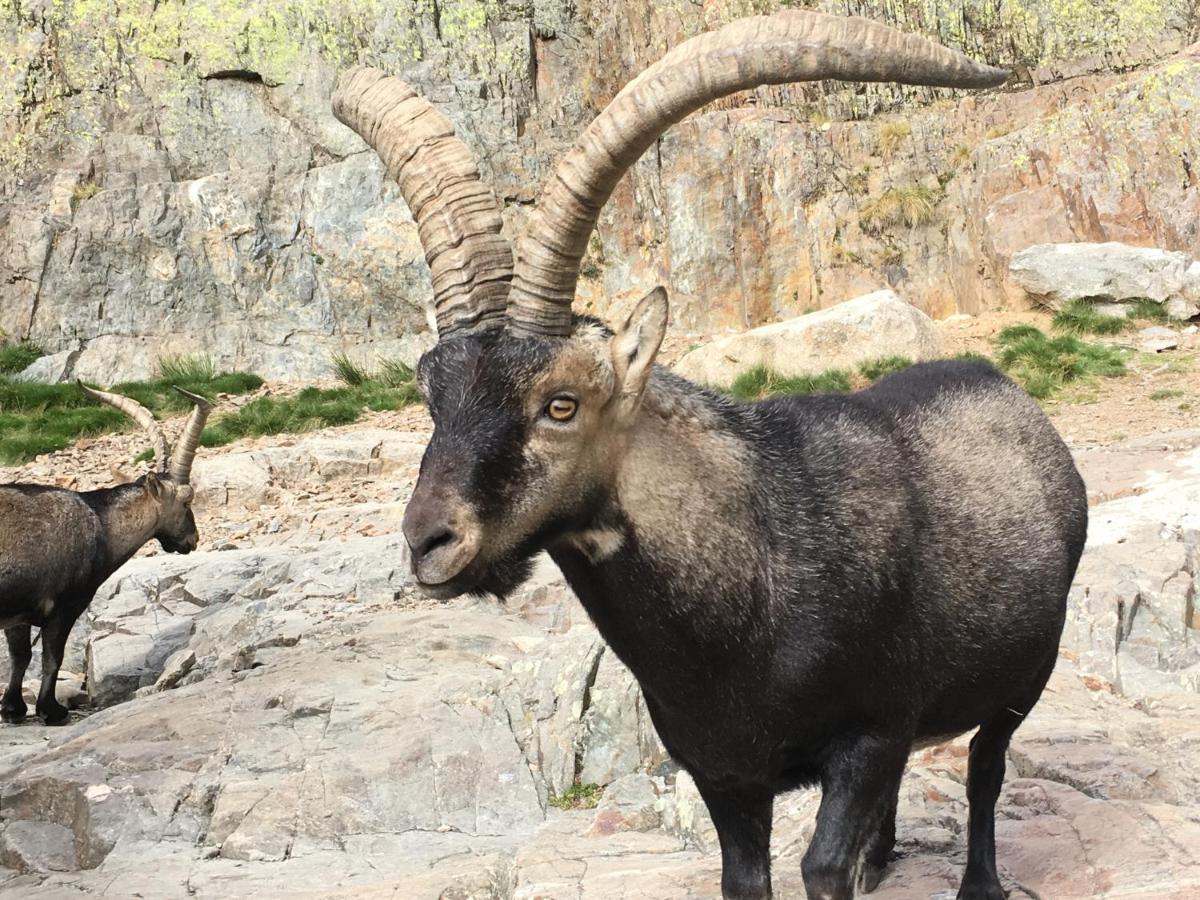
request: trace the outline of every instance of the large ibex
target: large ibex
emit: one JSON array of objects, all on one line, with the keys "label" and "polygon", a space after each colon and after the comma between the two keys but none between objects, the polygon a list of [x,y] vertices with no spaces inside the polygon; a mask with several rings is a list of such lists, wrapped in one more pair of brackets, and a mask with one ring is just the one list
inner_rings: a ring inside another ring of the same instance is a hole
[{"label": "large ibex", "polygon": [[552,173],[514,255],[501,231],[500,208],[447,119],[397,79],[363,68],[344,74],[334,98],[335,113],[380,153],[414,214],[432,273],[439,342],[419,363],[418,380],[436,426],[403,524],[417,581],[433,596],[511,591],[528,576],[532,555],[547,549],[611,646],[637,677],[665,747],[694,776],[721,838],[725,898],[771,896],[769,849],[774,795],[801,785],[820,784],[823,797],[802,871],[809,900],[842,900],[878,884],[893,848],[900,780],[911,748],[976,729],[969,758],[970,845],[959,898],[1003,898],[995,864],[994,813],[1010,737],[1039,697],[1055,663],[1067,592],[1084,544],[1087,514],[1084,488],[1067,449],[1041,411],[1019,388],[984,362],[915,365],[861,393],[740,404],[685,381],[653,364],[668,321],[666,293],[654,289],[615,332],[571,312],[580,261],[603,206],[624,172],[671,124],[721,95],[762,84],[829,78],[974,88],[1000,84],[1006,75],[927,41],[863,20],[792,11],[737,22],[686,42],[628,83]]},{"label": "large ibex", "polygon": [[79,386],[87,395],[127,414],[146,430],[154,442],[157,468],[132,483],[86,493],[30,484],[0,485],[0,626],[5,630],[11,663],[10,681],[0,703],[0,717],[5,722],[22,722],[28,710],[22,695],[22,681],[31,657],[31,625],[42,629],[42,678],[35,709],[48,726],[67,722],[68,712],[55,698],[56,683],[69,631],[102,584],[152,538],[167,552],[188,554],[197,547],[198,535],[191,507],[194,491],[190,484],[192,464],[211,405],[204,397],[180,391],[195,404],[172,454],[161,427],[149,410],[130,398]]}]

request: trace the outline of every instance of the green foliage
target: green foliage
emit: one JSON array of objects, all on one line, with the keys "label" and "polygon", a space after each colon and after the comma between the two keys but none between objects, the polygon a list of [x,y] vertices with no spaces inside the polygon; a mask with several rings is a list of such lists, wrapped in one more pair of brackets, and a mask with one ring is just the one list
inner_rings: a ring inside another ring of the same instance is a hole
[{"label": "green foliage", "polygon": [[1185,395],[1184,391],[1176,389],[1161,389],[1153,391],[1148,398],[1153,401],[1159,401],[1173,399],[1181,397]]},{"label": "green foliage", "polygon": [[872,383],[888,375],[913,365],[913,361],[906,357],[896,355],[876,360],[872,360],[861,363],[858,367],[859,373]]},{"label": "green foliage", "polygon": [[[331,389],[307,388],[290,397],[260,397],[235,412],[221,416],[206,428],[201,439],[201,445],[207,447],[222,446],[240,438],[303,432],[355,423],[367,411],[395,410],[420,401],[411,368],[397,361],[382,361],[379,374],[371,374],[347,360],[350,369],[342,376],[346,386]],[[352,384],[347,378],[358,379]]]},{"label": "green foliage", "polygon": [[1077,335],[1113,335],[1122,333],[1132,326],[1129,320],[1096,312],[1093,304],[1085,300],[1076,300],[1070,302],[1055,314],[1052,325],[1055,330],[1066,334]]},{"label": "green foliage", "polygon": [[838,393],[850,391],[851,387],[849,374],[841,370],[831,369],[817,375],[788,377],[782,376],[763,366],[756,366],[739,376],[726,392],[741,401],[754,401],[782,395],[817,393]]},{"label": "green foliage", "polygon": [[597,806],[604,792],[604,788],[597,784],[590,783],[574,785],[561,794],[551,796],[548,800],[549,804],[562,810],[585,809],[592,809]]},{"label": "green foliage", "polygon": [[[80,438],[136,428],[134,424],[117,410],[92,402],[73,384],[44,384],[17,382],[0,377],[0,464],[22,464],[41,454],[64,449]],[[197,378],[204,368],[198,364],[173,365],[169,362],[163,369],[178,377],[161,377],[147,382],[129,382],[113,386],[110,390],[134,398],[159,416],[187,411],[191,403],[175,391],[174,386],[211,398],[221,394],[244,394],[259,388],[263,382],[258,376],[243,372],[213,374],[211,378]]]},{"label": "green foliage", "polygon": [[1068,335],[1050,338],[1034,326],[1018,325],[1004,329],[997,338],[998,362],[1003,369],[1037,399],[1049,399],[1068,384],[1090,380],[1097,377],[1116,377],[1126,373],[1125,359],[1129,351],[1103,344],[1090,344]]},{"label": "green foliage", "polygon": [[858,213],[860,226],[868,233],[877,234],[897,225],[905,225],[911,228],[926,225],[933,221],[937,205],[942,195],[936,190],[920,184],[913,184],[909,186],[889,189],[876,198],[868,200],[859,207]]},{"label": "green foliage", "polygon": [[0,343],[0,376],[19,373],[45,354],[44,349],[34,343],[23,341],[16,343]]}]

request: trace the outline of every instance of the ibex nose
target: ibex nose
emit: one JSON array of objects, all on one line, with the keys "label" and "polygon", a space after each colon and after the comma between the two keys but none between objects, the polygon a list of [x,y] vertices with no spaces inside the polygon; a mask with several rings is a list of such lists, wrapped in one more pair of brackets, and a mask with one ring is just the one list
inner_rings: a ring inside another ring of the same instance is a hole
[{"label": "ibex nose", "polygon": [[479,549],[479,528],[463,503],[444,500],[435,500],[418,488],[405,513],[402,528],[411,553],[412,570],[421,584],[427,586],[441,585],[455,578],[473,561]]}]

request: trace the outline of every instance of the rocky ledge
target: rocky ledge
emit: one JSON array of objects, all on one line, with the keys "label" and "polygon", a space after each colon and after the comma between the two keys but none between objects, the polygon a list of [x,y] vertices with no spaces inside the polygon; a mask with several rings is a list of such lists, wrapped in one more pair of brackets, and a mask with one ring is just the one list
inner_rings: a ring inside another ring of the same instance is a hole
[{"label": "rocky ledge", "polygon": [[[413,591],[397,523],[424,436],[347,433],[208,458],[199,474],[205,531],[221,520],[220,548],[185,557],[139,557],[108,584],[73,637],[67,666],[79,673],[92,700],[64,730],[32,724],[0,728],[0,895],[25,898],[307,896],[317,897],[518,898],[718,897],[720,862],[713,829],[693,786],[662,752],[634,684],[547,563],[511,602],[428,602]],[[1014,740],[997,823],[1000,868],[1012,897],[1186,899],[1200,895],[1200,618],[1195,605],[1200,558],[1200,432],[1078,453],[1093,499],[1091,542],[1075,588],[1060,665],[1044,697]],[[899,856],[875,897],[953,897],[965,858],[965,738],[915,754],[901,790]],[[803,790],[778,799],[774,847],[776,882],[781,896],[801,896],[800,866],[819,796]],[[290,504],[321,492],[366,492],[309,513]],[[598,805],[568,803],[574,785],[602,786]],[[254,548],[235,537],[257,530]]]}]

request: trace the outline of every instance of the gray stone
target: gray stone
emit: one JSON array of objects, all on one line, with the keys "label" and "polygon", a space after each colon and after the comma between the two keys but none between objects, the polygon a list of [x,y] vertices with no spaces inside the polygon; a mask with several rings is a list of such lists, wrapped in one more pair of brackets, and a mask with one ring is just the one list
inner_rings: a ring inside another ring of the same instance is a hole
[{"label": "gray stone", "polygon": [[1028,247],[1014,255],[1009,270],[1016,282],[1031,296],[1055,310],[1074,300],[1096,300],[1108,303],[1146,299],[1162,304],[1171,319],[1185,319],[1200,314],[1200,263],[1183,253],[1153,248],[1135,247],[1111,243],[1041,244]]},{"label": "gray stone", "polygon": [[59,384],[69,382],[74,376],[74,368],[81,352],[79,347],[40,357],[15,376],[13,380],[49,384]]},{"label": "gray stone", "polygon": [[7,825],[0,836],[0,862],[21,872],[68,872],[76,870],[78,866],[74,843],[74,836],[70,829],[54,823],[26,820],[17,820]]},{"label": "gray stone", "polygon": [[878,291],[823,310],[718,339],[686,354],[675,367],[680,374],[706,385],[729,386],[740,374],[761,365],[783,376],[813,375],[833,368],[851,370],[861,362],[899,355],[917,361],[937,357],[940,351],[940,334],[929,317],[891,291]]}]

